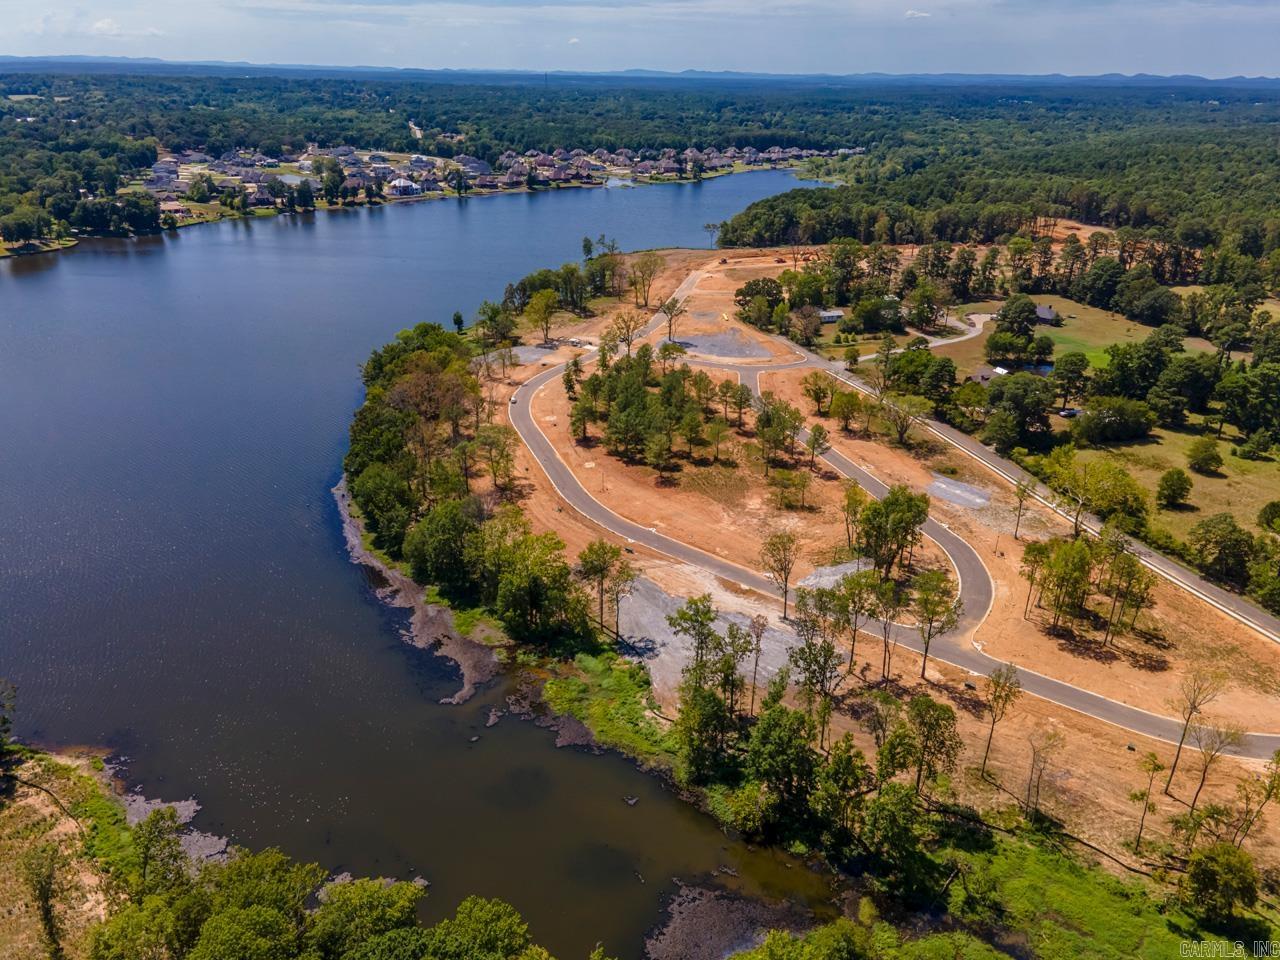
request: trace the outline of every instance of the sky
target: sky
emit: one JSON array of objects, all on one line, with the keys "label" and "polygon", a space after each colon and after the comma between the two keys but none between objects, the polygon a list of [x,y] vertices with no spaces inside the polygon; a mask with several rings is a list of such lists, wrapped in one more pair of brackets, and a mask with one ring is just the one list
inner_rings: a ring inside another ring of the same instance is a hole
[{"label": "sky", "polygon": [[170,59],[439,68],[564,70],[689,69],[800,73],[1186,73],[1212,77],[1280,74],[1275,52],[1280,33],[1280,0],[769,0],[629,0],[99,0],[0,0],[0,55],[144,56]]}]

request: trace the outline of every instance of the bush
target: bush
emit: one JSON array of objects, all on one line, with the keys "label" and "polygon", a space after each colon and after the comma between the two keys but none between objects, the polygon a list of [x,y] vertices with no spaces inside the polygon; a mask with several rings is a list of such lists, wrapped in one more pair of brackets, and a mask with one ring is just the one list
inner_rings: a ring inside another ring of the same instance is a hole
[{"label": "bush", "polygon": [[1187,453],[1188,466],[1193,470],[1199,473],[1208,475],[1217,472],[1223,464],[1223,459],[1218,447],[1217,441],[1210,437],[1200,437],[1193,441],[1189,447]]},{"label": "bush", "polygon": [[1242,458],[1252,460],[1260,460],[1267,456],[1274,444],[1272,436],[1268,430],[1260,429],[1255,431],[1241,444],[1235,448],[1236,455]]},{"label": "bush", "polygon": [[1270,531],[1280,532],[1280,500],[1273,500],[1264,505],[1260,510],[1257,516],[1257,524],[1264,529]]},{"label": "bush", "polygon": [[1095,444],[1130,441],[1147,437],[1155,423],[1155,416],[1146,402],[1120,397],[1103,397],[1090,398],[1085,411],[1073,422],[1071,431],[1074,439],[1080,442]]},{"label": "bush", "polygon": [[1220,842],[1196,851],[1190,858],[1184,883],[1184,895],[1189,904],[1211,922],[1219,922],[1233,917],[1237,906],[1251,907],[1256,904],[1259,876],[1250,854],[1230,844]]},{"label": "bush", "polygon": [[1158,506],[1162,509],[1175,509],[1185,504],[1192,490],[1192,481],[1189,475],[1180,468],[1172,468],[1161,476],[1157,486],[1156,499]]}]

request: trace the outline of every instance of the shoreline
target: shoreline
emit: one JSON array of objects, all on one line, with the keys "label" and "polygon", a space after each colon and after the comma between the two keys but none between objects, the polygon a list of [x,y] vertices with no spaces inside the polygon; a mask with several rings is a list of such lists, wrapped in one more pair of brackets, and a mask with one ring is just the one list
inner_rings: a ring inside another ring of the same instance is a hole
[{"label": "shoreline", "polygon": [[461,674],[461,687],[452,697],[444,698],[441,703],[453,705],[464,703],[474,695],[478,687],[497,676],[500,665],[492,649],[461,635],[455,627],[452,612],[444,607],[428,603],[425,598],[425,589],[404,573],[392,567],[364,545],[364,523],[354,512],[345,474],[331,490],[336,502],[351,563],[367,567],[382,580],[382,585],[375,587],[375,593],[381,601],[389,606],[410,610],[410,625],[404,637],[405,641],[420,649],[431,650],[455,663]]},{"label": "shoreline", "polygon": [[[608,182],[587,184],[576,183],[531,189],[524,186],[512,189],[486,190],[461,195],[444,193],[403,197],[382,197],[375,204],[363,200],[349,204],[340,203],[314,207],[308,210],[287,210],[279,208],[232,217],[220,216],[214,219],[196,218],[169,228],[161,227],[153,233],[137,234],[123,237],[87,235],[69,238],[69,242],[27,250],[0,248],[0,261],[22,257],[56,254],[73,249],[84,240],[122,240],[137,239],[144,236],[160,236],[196,227],[222,223],[308,213],[315,214],[375,208],[384,206],[528,194],[553,193],[565,190],[583,189],[588,190],[609,189]],[[706,174],[699,180],[630,178],[623,181],[625,188],[672,185],[691,185],[739,175],[766,172],[789,171],[798,175],[801,168],[797,165],[783,165]]]}]

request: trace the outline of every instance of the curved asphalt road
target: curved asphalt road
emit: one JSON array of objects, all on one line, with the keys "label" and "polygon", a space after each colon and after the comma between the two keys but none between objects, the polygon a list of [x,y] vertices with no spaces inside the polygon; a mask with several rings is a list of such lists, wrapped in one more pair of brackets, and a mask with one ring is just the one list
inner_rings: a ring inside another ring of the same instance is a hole
[{"label": "curved asphalt road", "polygon": [[[623,518],[595,499],[567,467],[531,414],[530,401],[545,384],[563,375],[564,363],[541,372],[518,388],[509,409],[513,425],[560,495],[583,516],[612,533],[765,594],[777,593],[774,583],[761,574]],[[962,640],[985,621],[994,599],[994,583],[973,546],[930,517],[922,530],[945,551],[957,572],[963,611],[956,629],[933,640],[929,656],[984,677],[1005,664]],[[1182,729],[1179,720],[1150,713],[1017,666],[1022,689],[1043,699],[1134,732],[1176,744]],[[760,371],[812,366],[834,373],[843,381],[858,388],[866,388],[838,372],[839,366],[786,342],[801,358],[787,363],[770,365],[718,363],[708,364],[734,372],[757,393]],[[834,470],[864,487],[873,496],[882,497],[889,487],[834,449],[821,458]],[[1249,733],[1237,753],[1246,757],[1267,758],[1280,749],[1280,734]],[[896,624],[892,635],[896,642],[919,653],[923,647],[915,628]],[[694,289],[704,274],[695,271],[672,295],[680,300]],[[643,332],[646,336],[666,321],[660,312]],[[1010,475],[981,455],[981,460],[1006,477]],[[972,441],[991,458],[1001,459]]]}]

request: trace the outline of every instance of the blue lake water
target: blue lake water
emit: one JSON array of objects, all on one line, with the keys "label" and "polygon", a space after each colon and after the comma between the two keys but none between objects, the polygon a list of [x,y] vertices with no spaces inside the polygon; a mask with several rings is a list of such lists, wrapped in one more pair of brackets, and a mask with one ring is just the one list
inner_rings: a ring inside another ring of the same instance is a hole
[{"label": "blue lake water", "polygon": [[402,618],[376,601],[366,574],[348,561],[330,489],[338,478],[349,419],[362,397],[357,367],[373,349],[410,324],[466,313],[526,272],[580,257],[582,236],[614,236],[624,249],[708,245],[704,223],[722,220],[758,199],[799,185],[789,172],[768,171],[685,185],[564,191],[424,203],[202,226],[155,239],[87,242],[64,254],[0,261],[0,674],[19,684],[19,734],[44,743],[104,745],[130,757],[129,774],[151,796],[201,799],[198,826],[252,847],[274,845],[338,871],[431,879],[430,916],[447,912],[467,893],[503,896],[524,912],[538,938],[562,958],[582,956],[599,940],[619,955],[634,957],[672,882],[733,863],[750,891],[780,894],[797,890],[792,869],[726,839],[714,825],[621,759],[555,749],[547,731],[510,719],[486,729],[489,707],[503,700],[500,682],[459,708],[437,703],[457,687],[452,665],[401,642]]}]

